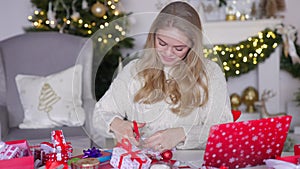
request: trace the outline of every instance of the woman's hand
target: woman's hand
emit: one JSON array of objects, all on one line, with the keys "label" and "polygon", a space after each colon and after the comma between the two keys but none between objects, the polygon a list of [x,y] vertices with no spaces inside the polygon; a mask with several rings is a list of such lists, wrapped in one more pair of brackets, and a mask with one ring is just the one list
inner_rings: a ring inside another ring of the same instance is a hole
[{"label": "woman's hand", "polygon": [[[135,138],[133,126],[133,122],[121,119],[117,117],[111,122],[110,126],[110,130],[114,132],[115,135],[118,142],[121,142],[122,139],[125,138],[129,139],[131,143],[132,143],[137,146],[138,146],[139,143],[137,139]],[[138,128],[141,128],[145,126],[145,123],[137,123]]]},{"label": "woman's hand", "polygon": [[155,133],[146,139],[145,139],[144,143],[144,147],[149,148],[151,148],[160,152],[163,152],[164,150],[168,150],[173,148],[179,143],[184,141],[185,139],[185,133],[183,128],[179,127],[180,128],[171,128],[163,130],[161,130]]}]

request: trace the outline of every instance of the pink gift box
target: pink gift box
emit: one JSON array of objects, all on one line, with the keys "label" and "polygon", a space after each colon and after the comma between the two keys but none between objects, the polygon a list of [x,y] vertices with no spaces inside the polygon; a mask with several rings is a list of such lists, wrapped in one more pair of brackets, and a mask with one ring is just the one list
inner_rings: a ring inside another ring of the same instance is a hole
[{"label": "pink gift box", "polygon": [[0,154],[0,160],[6,160],[16,158],[20,156],[20,151],[19,147],[13,146],[14,145],[9,145],[5,144],[1,149]]},{"label": "pink gift box", "polygon": [[17,140],[13,141],[9,141],[4,143],[15,147],[18,147],[21,151],[18,152],[20,153],[19,156],[21,157],[17,158],[10,159],[4,160],[0,160],[0,168],[6,168],[21,169],[34,168],[34,159],[32,155],[31,154],[30,149],[26,140]]}]

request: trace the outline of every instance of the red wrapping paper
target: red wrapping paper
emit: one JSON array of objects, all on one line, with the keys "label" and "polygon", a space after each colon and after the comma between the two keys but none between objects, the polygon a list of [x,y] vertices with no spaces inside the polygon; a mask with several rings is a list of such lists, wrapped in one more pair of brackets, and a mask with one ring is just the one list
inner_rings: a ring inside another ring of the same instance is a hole
[{"label": "red wrapping paper", "polygon": [[219,167],[223,165],[230,168],[242,168],[252,166],[260,165],[264,164],[264,159],[274,158],[280,155],[283,149],[284,144],[288,131],[290,122],[292,117],[290,116],[283,116],[279,117],[269,118],[262,119],[252,120],[230,123],[221,124],[213,126],[211,128],[205,151],[204,158],[204,165],[207,166]]}]

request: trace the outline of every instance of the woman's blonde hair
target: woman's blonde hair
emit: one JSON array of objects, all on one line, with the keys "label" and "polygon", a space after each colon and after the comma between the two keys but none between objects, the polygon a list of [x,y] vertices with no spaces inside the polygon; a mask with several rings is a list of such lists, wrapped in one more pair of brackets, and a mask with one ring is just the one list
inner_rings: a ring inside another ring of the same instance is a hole
[{"label": "woman's blonde hair", "polygon": [[[195,108],[203,106],[208,101],[208,81],[203,62],[202,28],[199,16],[195,9],[185,2],[173,2],[163,8],[154,21],[150,29],[144,49],[146,51],[138,62],[137,64],[138,76],[142,82],[142,87],[137,92],[134,98],[134,101],[146,104],[152,104],[164,100],[169,104],[172,112],[178,115],[183,116],[188,114]],[[163,68],[164,67],[160,60],[160,59],[155,50],[155,35],[158,29],[168,28],[172,27],[177,29],[184,33],[192,43],[186,57],[178,64],[172,66],[169,73],[172,78],[167,80]]]}]

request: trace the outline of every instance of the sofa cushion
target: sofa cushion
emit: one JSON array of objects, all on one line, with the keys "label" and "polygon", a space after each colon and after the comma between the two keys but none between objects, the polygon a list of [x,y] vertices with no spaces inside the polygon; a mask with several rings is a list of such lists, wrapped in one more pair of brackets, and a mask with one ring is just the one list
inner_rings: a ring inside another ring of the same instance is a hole
[{"label": "sofa cushion", "polygon": [[79,37],[61,34],[54,32],[41,33],[31,32],[33,33],[28,33],[0,42],[0,48],[1,48],[4,66],[4,71],[6,75],[6,102],[9,113],[9,127],[16,127],[24,120],[24,115],[15,81],[15,76],[19,74],[27,74],[41,76],[45,76],[65,69],[75,65],[77,59],[85,40]]},{"label": "sofa cushion", "polygon": [[45,77],[41,76],[24,75],[20,74],[16,76],[16,81],[22,105],[23,105],[24,113],[25,116],[23,122],[18,126],[21,128],[51,128],[57,126],[80,126],[84,124],[85,118],[85,114],[82,106],[81,93],[82,89],[81,85],[82,77],[82,65],[77,65],[62,71]]}]

